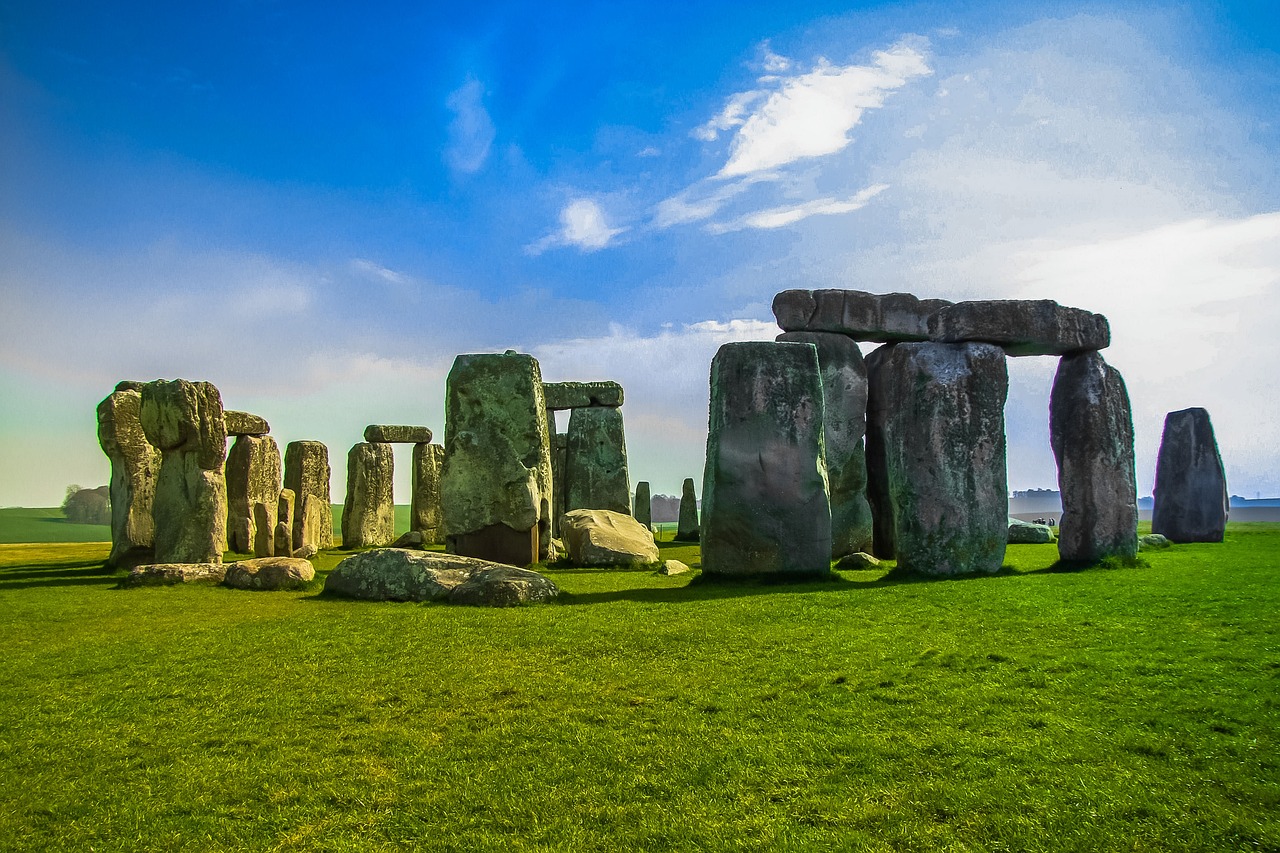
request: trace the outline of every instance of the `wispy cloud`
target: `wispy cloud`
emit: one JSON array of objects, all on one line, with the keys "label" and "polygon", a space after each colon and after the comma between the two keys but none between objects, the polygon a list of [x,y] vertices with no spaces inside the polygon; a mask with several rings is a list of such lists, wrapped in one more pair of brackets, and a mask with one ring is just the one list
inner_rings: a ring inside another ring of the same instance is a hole
[{"label": "wispy cloud", "polygon": [[464,174],[471,174],[479,171],[487,161],[495,135],[494,125],[483,104],[484,86],[479,80],[468,78],[464,84],[449,94],[444,104],[454,115],[448,126],[448,143],[443,154],[444,163],[453,171]]},{"label": "wispy cloud", "polygon": [[588,252],[599,250],[608,245],[614,237],[626,231],[626,227],[611,227],[600,205],[592,199],[578,198],[569,202],[560,212],[560,229],[525,247],[530,255],[538,255],[550,248],[560,246],[575,247]]},{"label": "wispy cloud", "polygon": [[878,184],[867,188],[849,198],[842,200],[831,197],[821,198],[794,205],[775,207],[754,212],[725,223],[712,223],[706,228],[714,234],[747,229],[772,229],[784,227],[813,216],[842,214],[855,211],[865,206],[871,198],[889,187],[884,184]]}]

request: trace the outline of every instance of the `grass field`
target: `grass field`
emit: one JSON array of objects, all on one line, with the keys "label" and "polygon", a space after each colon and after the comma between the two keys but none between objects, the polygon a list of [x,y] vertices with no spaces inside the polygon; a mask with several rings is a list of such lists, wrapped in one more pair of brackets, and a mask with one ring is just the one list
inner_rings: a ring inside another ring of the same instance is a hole
[{"label": "grass field", "polygon": [[[804,585],[712,584],[638,571],[548,570],[566,593],[556,605],[500,610],[351,602],[305,593],[252,593],[209,587],[120,590],[101,566],[105,545],[0,545],[0,719],[0,850],[1280,850],[1280,524],[1232,524],[1222,545],[1188,545],[1144,554],[1146,566],[1056,573],[1054,546],[1010,546],[1007,571],[991,578],[905,582],[877,569]],[[664,544],[664,554],[697,564],[697,546]],[[334,551],[317,558],[321,576],[344,556]]]}]

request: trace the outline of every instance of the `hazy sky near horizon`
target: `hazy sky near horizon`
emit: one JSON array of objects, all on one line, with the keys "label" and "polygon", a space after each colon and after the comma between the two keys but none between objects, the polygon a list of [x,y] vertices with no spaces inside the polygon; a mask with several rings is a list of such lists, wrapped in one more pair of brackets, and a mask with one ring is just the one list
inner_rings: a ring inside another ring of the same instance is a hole
[{"label": "hazy sky near horizon", "polygon": [[[1211,411],[1233,494],[1280,495],[1280,55],[1280,28],[1261,3],[888,3],[654,3],[328,4],[238,1],[222,5],[0,2],[0,505],[56,506],[67,484],[105,484],[110,469],[96,442],[94,408],[118,380],[176,377],[214,381],[228,406],[266,416],[279,443],[317,438],[330,446],[335,501],[343,496],[346,452],[369,422],[427,424],[443,439],[443,383],[456,353],[516,349],[537,355],[547,381],[613,379],[623,383],[631,478],[676,495],[685,475],[701,481],[710,358],[722,342],[775,336],[770,300],[779,289],[837,287],[945,298],[1048,298],[1108,315],[1114,343],[1104,354],[1125,376],[1134,407],[1140,493],[1149,495],[1164,413],[1194,405]],[[1015,359],[1007,410],[1010,489],[1056,486],[1045,422],[1054,359]],[[397,497],[407,500],[407,455],[398,455]]]}]

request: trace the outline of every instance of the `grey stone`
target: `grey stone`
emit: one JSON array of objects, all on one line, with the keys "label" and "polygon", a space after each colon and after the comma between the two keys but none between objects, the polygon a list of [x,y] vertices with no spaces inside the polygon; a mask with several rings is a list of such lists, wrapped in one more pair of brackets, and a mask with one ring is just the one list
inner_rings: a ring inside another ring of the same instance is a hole
[{"label": "grey stone", "polygon": [[144,384],[141,393],[140,421],[147,440],[161,450],[161,461],[153,506],[155,558],[159,563],[220,563],[226,536],[227,502],[224,466],[226,452],[226,436],[220,393],[211,383],[160,380]]},{"label": "grey stone", "polygon": [[394,540],[393,453],[391,444],[379,442],[362,442],[354,445],[349,452],[346,496],[341,520],[343,548],[380,547],[388,545]]},{"label": "grey stone", "polygon": [[126,588],[145,586],[161,586],[191,583],[221,583],[225,573],[225,564],[209,562],[205,563],[173,563],[140,565],[133,568],[127,576],[121,580],[120,586]]},{"label": "grey stone", "polygon": [[636,486],[632,516],[647,529],[652,530],[652,519],[650,485],[647,481],[639,481]]},{"label": "grey stone", "polygon": [[[294,441],[286,446],[284,464],[284,487],[293,492],[295,497],[292,534],[292,551],[309,542],[303,537],[305,498],[310,495],[315,497],[327,511],[332,504],[330,487],[331,473],[327,448],[323,443],[316,441]],[[333,531],[331,522],[317,527],[315,533],[319,538],[309,543],[321,550],[333,547]]]},{"label": "grey stone", "polygon": [[324,502],[314,494],[303,495],[301,510],[297,511],[295,517],[299,530],[297,544],[292,553],[296,554],[300,549],[311,548],[318,553],[327,535],[331,547],[333,523],[331,505]]},{"label": "grey stone", "polygon": [[1172,543],[1167,537],[1161,534],[1149,534],[1139,537],[1139,550],[1154,549],[1164,549],[1170,547]]},{"label": "grey stone", "polygon": [[314,567],[305,559],[281,556],[274,556],[230,563],[226,565],[223,585],[236,589],[271,591],[304,589],[314,578]]},{"label": "grey stone", "polygon": [[703,487],[701,550],[703,576],[750,575],[815,576],[830,573],[831,513],[824,457],[824,398],[816,348],[804,343],[739,342],[722,345],[711,364],[709,429]]},{"label": "grey stone", "polygon": [[399,537],[392,543],[390,547],[404,549],[413,549],[422,550],[424,545],[424,537],[421,531],[410,530]]},{"label": "grey stone", "polygon": [[257,527],[253,507],[258,502],[269,508],[267,534],[273,538],[277,517],[282,472],[281,455],[274,438],[264,435],[239,434],[227,455],[225,468],[228,509],[227,533],[230,550],[237,553],[254,553]]},{"label": "grey stone", "polygon": [[253,551],[255,557],[262,558],[275,556],[276,512],[278,505],[275,501],[270,505],[256,501],[253,505],[254,532]]},{"label": "grey stone", "polygon": [[619,408],[573,408],[568,425],[565,482],[565,512],[580,509],[600,509],[629,514],[631,507],[623,418]]},{"label": "grey stone", "polygon": [[867,375],[864,359],[856,342],[846,335],[820,332],[787,332],[777,337],[779,341],[813,344],[817,350],[825,401],[825,453],[832,513],[832,559],[869,549],[872,542],[872,515],[866,495],[867,479],[864,440],[866,423]]},{"label": "grey stone", "polygon": [[410,530],[421,534],[421,542],[425,545],[441,544],[444,540],[440,485],[441,472],[444,455],[444,446],[439,444],[419,443],[414,445],[412,456],[413,475],[411,485]]},{"label": "grey stone", "polygon": [[296,496],[292,489],[281,489],[277,504],[277,522],[274,533],[274,553],[282,556],[291,554],[294,549],[293,542],[293,536]]},{"label": "grey stone", "polygon": [[554,583],[538,573],[461,555],[398,549],[376,549],[357,554],[342,561],[326,579],[325,592],[366,600],[421,601],[447,601],[451,603],[496,606],[553,600],[559,593]]},{"label": "grey stone", "polygon": [[678,560],[672,559],[668,559],[662,561],[658,569],[658,574],[668,576],[682,574],[690,572],[691,568],[686,564]]},{"label": "grey stone", "polygon": [[371,443],[398,443],[429,444],[432,439],[432,431],[424,426],[394,425],[367,425],[364,434],[364,441]]},{"label": "grey stone", "polygon": [[1008,544],[1046,544],[1054,542],[1056,538],[1051,527],[1047,525],[1027,522],[1012,517],[1008,521]]},{"label": "grey stone", "polygon": [[1058,478],[1063,510],[1057,527],[1060,558],[1068,561],[1093,562],[1109,557],[1131,558],[1136,554],[1138,517],[1132,416],[1128,394],[1122,376],[1095,351],[1061,358],[1050,396],[1050,440],[1058,468]]},{"label": "grey stone", "polygon": [[868,357],[870,387],[867,431],[868,491],[875,517],[875,556],[896,558],[899,569],[925,575],[993,573],[1001,568],[1006,548],[1008,499],[1003,409],[1008,387],[1006,360],[1001,349],[991,344],[904,343],[880,347]]},{"label": "grey stone", "polygon": [[880,560],[868,553],[864,552],[855,552],[842,557],[835,563],[835,568],[839,570],[862,570],[879,568],[882,564]]},{"label": "grey stone", "polygon": [[131,387],[114,391],[97,406],[98,436],[100,445],[111,462],[110,490],[112,546],[107,565],[122,566],[152,561],[154,557],[154,526],[152,510],[161,461],[161,452],[147,441],[140,422],[141,392]]},{"label": "grey stone", "polygon": [[659,552],[651,532],[628,514],[604,510],[578,509],[567,512],[561,520],[560,527],[563,541],[570,561],[578,566],[635,566],[658,562]]},{"label": "grey stone", "polygon": [[679,515],[675,539],[679,541],[698,541],[700,534],[700,526],[696,490],[693,478],[686,478],[682,485],[682,493],[679,505]]},{"label": "grey stone", "polygon": [[805,331],[841,333],[861,341],[881,342],[924,341],[929,339],[929,318],[936,311],[952,303],[945,300],[921,300],[913,295],[904,293],[875,294],[853,290],[787,290],[776,294],[773,303],[773,311],[780,327],[785,331]]},{"label": "grey stone", "polygon": [[1051,300],[989,300],[961,302],[940,309],[929,320],[930,339],[939,342],[957,342],[976,341],[998,344],[1011,356],[1044,355],[1065,355],[1100,350],[1110,345],[1109,323],[1104,316],[1079,309],[1062,306]]},{"label": "grey stone", "polygon": [[[549,436],[551,445],[550,450],[550,455],[552,467],[553,489],[552,505],[553,513],[551,528],[553,537],[559,535],[559,520],[565,510],[565,478],[567,465],[568,439],[567,433],[554,433]],[[548,424],[554,426],[552,421],[549,417]]]},{"label": "grey stone", "polygon": [[494,607],[504,607],[553,602],[559,595],[559,588],[546,576],[530,570],[500,564],[489,568],[473,572],[466,580],[451,591],[448,598],[449,604]]},{"label": "grey stone", "polygon": [[291,556],[295,558],[309,560],[315,557],[318,552],[315,545],[309,543],[301,546],[293,551]]},{"label": "grey stone", "polygon": [[1208,412],[1202,408],[1189,408],[1167,413],[1158,455],[1154,489],[1154,506],[1152,518],[1152,532],[1162,534],[1174,543],[1221,542],[1224,536],[1229,506],[1224,468]]},{"label": "grey stone", "polygon": [[269,423],[263,418],[243,411],[227,410],[224,414],[227,436],[266,436],[270,431]]},{"label": "grey stone", "polygon": [[610,381],[574,382],[544,383],[544,396],[547,408],[551,411],[591,407],[620,407],[623,403],[623,388],[618,383]]}]

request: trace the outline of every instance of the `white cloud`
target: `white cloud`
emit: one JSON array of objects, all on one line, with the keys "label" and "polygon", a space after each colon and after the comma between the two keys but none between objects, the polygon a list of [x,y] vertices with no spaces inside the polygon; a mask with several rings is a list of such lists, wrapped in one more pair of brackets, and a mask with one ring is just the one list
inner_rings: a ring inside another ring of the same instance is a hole
[{"label": "white cloud", "polygon": [[656,206],[653,221],[654,227],[661,228],[705,220],[717,214],[727,202],[745,192],[757,183],[778,181],[779,176],[772,173],[756,173],[731,182],[708,180],[701,181],[662,201]]},{"label": "white cloud", "polygon": [[776,207],[754,212],[726,223],[714,223],[708,226],[708,230],[716,234],[747,229],[774,229],[787,226],[816,215],[833,215],[853,212],[865,206],[871,198],[888,188],[884,183],[867,188],[848,199],[840,200],[831,197],[821,198],[795,205]]},{"label": "white cloud", "polygon": [[352,260],[350,265],[353,271],[393,285],[404,285],[410,282],[409,277],[403,274],[387,268],[369,260],[357,258]]},{"label": "white cloud", "polygon": [[569,202],[560,213],[560,229],[527,246],[525,251],[535,256],[549,248],[557,246],[573,246],[589,252],[606,247],[614,237],[626,231],[626,227],[611,228],[601,207],[596,201],[585,198],[578,198]]},{"label": "white cloud", "polygon": [[469,174],[479,171],[487,161],[495,135],[494,125],[483,104],[484,86],[475,78],[469,78],[464,84],[449,94],[446,100],[446,106],[454,115],[448,126],[448,142],[442,158],[448,167],[458,173]]}]

